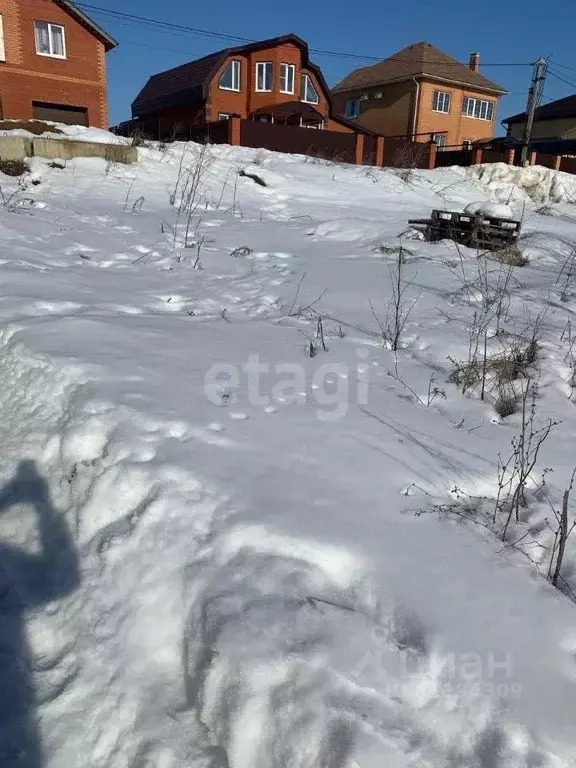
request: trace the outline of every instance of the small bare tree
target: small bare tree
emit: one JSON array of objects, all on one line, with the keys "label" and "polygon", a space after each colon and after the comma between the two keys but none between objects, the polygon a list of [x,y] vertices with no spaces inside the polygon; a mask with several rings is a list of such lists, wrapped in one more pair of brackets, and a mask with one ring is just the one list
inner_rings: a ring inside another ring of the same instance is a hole
[{"label": "small bare tree", "polygon": [[495,524],[499,515],[504,514],[505,522],[501,535],[505,541],[510,523],[513,518],[518,522],[520,507],[526,506],[525,490],[537,463],[542,446],[554,428],[560,423],[549,418],[540,426],[537,421],[537,407],[538,385],[528,378],[521,402],[521,425],[519,434],[511,440],[512,451],[505,461],[499,454],[498,461],[498,491],[493,514],[493,523]]},{"label": "small bare tree", "polygon": [[409,301],[406,295],[412,284],[414,279],[408,281],[404,280],[404,270],[405,260],[403,247],[399,246],[395,263],[389,267],[392,291],[392,295],[387,307],[384,319],[378,316],[371,302],[370,306],[374,317],[380,329],[380,335],[384,344],[388,346],[392,351],[397,351],[401,343],[401,339],[416,301]]}]

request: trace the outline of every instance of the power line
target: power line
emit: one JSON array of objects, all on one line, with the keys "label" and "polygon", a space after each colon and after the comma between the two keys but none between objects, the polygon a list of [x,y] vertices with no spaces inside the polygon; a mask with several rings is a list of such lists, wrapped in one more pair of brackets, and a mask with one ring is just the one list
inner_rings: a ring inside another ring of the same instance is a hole
[{"label": "power line", "polygon": [[[258,41],[251,39],[220,32],[193,27],[114,10],[86,3],[76,2],[78,6],[88,10],[106,15],[115,20],[120,19],[126,22],[141,26],[154,27],[169,32],[191,33],[208,38],[243,44],[250,44]],[[360,54],[311,48],[310,52],[319,55],[353,59],[360,59],[378,62],[383,58],[364,54]],[[511,63],[487,63],[482,66],[504,67],[521,66],[530,66],[524,62],[513,62]],[[458,62],[445,62],[441,66],[464,66]],[[387,61],[405,61],[398,57],[387,57]]]},{"label": "power line", "polygon": [[552,61],[553,65],[557,67],[561,67],[562,69],[566,69],[568,70],[576,73],[576,68],[570,67],[568,66],[555,61]]},{"label": "power line", "polygon": [[573,88],[576,88],[576,83],[566,79],[557,73],[552,70],[550,70],[550,74],[557,79],[568,85]]},{"label": "power line", "polygon": [[570,86],[573,88],[576,88],[576,83],[570,81],[566,79],[549,68],[548,70],[551,75],[557,79]]}]

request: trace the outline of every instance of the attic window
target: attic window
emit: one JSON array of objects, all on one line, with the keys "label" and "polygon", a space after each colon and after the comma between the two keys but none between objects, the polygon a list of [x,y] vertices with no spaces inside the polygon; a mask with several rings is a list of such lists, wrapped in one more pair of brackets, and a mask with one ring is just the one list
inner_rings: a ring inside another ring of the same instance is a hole
[{"label": "attic window", "polygon": [[59,58],[66,58],[65,34],[63,26],[42,21],[35,21],[34,24],[35,33],[36,51],[37,55]]},{"label": "attic window", "polygon": [[345,114],[346,118],[352,119],[357,118],[360,114],[361,110],[360,99],[355,98],[353,99],[347,99],[345,105]]},{"label": "attic window", "polygon": [[240,67],[240,61],[236,60],[231,60],[223,71],[219,79],[219,88],[223,90],[239,91],[241,90]]},{"label": "attic window", "polygon": [[319,98],[318,93],[315,88],[309,75],[305,74],[302,74],[301,79],[301,101],[308,103],[315,104],[319,104]]}]

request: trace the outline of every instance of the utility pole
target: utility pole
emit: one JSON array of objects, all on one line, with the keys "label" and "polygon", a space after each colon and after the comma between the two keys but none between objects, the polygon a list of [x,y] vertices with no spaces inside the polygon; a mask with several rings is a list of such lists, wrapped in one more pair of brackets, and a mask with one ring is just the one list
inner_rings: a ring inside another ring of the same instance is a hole
[{"label": "utility pole", "polygon": [[545,58],[541,57],[533,64],[533,75],[528,97],[526,112],[527,117],[522,138],[521,159],[521,166],[524,167],[528,164],[528,156],[532,135],[534,116],[535,110],[540,100],[543,90],[547,69],[547,62]]}]

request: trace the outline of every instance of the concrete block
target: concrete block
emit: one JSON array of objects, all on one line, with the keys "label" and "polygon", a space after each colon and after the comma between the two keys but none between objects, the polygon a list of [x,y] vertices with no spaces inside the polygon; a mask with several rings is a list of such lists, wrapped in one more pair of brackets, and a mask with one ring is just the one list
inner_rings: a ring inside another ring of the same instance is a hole
[{"label": "concrete block", "polygon": [[32,150],[32,143],[31,139],[20,137],[13,137],[9,136],[0,138],[0,159],[7,160],[23,160],[26,158],[31,156]]},{"label": "concrete block", "polygon": [[132,164],[138,162],[138,151],[136,147],[119,144],[109,144],[69,140],[34,138],[32,142],[32,149],[34,156],[50,159],[59,159],[68,160],[80,157],[92,157],[101,158],[107,161],[128,164]]}]

